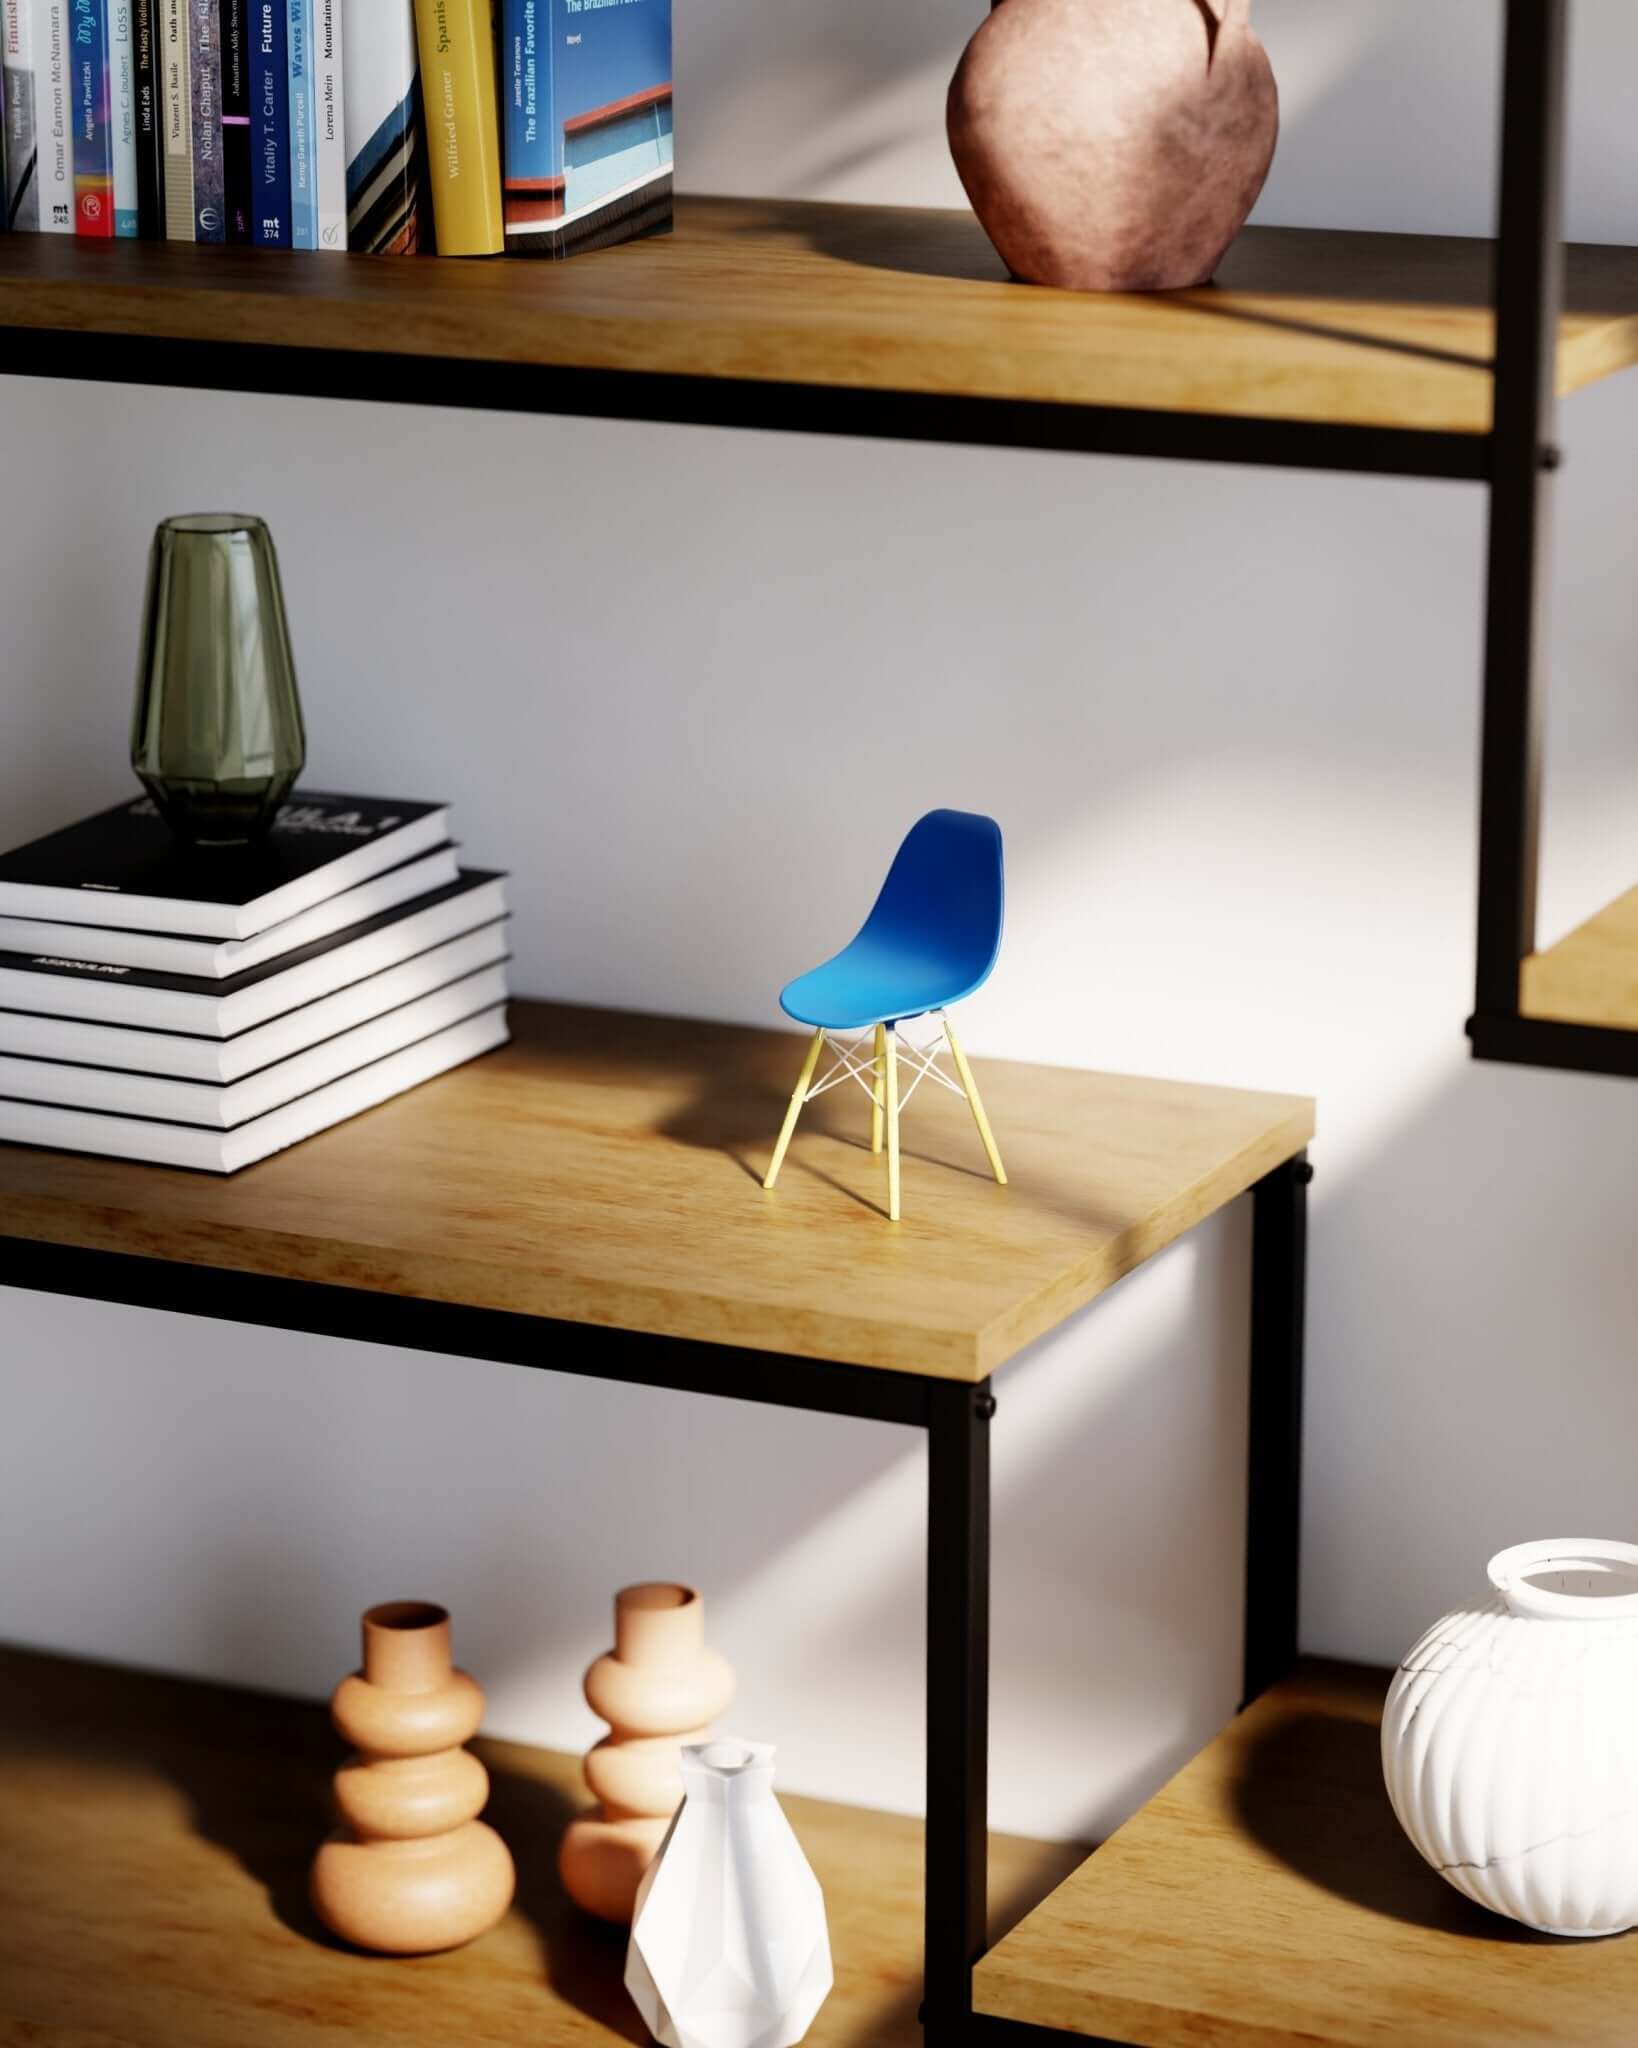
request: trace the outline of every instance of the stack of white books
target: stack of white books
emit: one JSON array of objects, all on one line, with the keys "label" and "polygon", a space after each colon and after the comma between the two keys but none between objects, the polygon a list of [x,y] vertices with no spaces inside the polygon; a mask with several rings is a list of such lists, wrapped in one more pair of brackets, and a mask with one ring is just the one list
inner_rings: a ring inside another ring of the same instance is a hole
[{"label": "stack of white books", "polygon": [[230,1174],[461,1064],[507,1040],[506,909],[501,875],[460,868],[445,806],[296,792],[264,839],[245,849],[190,847],[175,839],[145,796],[0,856],[0,1139]]}]

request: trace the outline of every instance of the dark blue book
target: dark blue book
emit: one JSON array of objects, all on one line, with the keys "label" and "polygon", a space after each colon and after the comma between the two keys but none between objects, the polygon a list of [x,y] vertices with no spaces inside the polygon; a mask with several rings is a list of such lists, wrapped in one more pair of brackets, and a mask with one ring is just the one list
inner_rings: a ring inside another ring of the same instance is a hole
[{"label": "dark blue book", "polygon": [[254,246],[288,248],[292,246],[288,56],[285,0],[251,0],[250,110],[252,149],[252,188],[251,241]]},{"label": "dark blue book", "polygon": [[253,179],[250,116],[250,58],[248,21],[253,0],[219,0],[219,35],[221,50],[221,119],[226,241],[243,245],[251,240]]}]

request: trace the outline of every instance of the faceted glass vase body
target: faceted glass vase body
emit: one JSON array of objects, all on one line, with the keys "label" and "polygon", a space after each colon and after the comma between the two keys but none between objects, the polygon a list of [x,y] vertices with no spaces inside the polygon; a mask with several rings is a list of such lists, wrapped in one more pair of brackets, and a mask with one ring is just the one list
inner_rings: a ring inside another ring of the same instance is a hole
[{"label": "faceted glass vase body", "polygon": [[132,729],[132,766],[174,833],[202,845],[243,845],[267,830],[305,762],[305,736],[273,539],[262,520],[237,514],[195,514],[167,520],[158,527],[151,549]]},{"label": "faceted glass vase body", "polygon": [[1605,1936],[1638,1923],[1638,1546],[1604,1540],[1560,1539],[1505,1550],[1488,1567],[1493,1595],[1444,1617],[1420,1639],[1398,1669],[1385,1704],[1381,1735],[1385,1784],[1394,1813],[1417,1850],[1450,1884],[1480,1905],[1542,1932],[1563,1936]]}]

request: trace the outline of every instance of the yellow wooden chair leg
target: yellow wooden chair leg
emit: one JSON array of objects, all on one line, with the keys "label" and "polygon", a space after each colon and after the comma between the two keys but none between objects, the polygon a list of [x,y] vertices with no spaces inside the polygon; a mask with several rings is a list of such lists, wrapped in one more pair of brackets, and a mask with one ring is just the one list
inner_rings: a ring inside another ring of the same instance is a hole
[{"label": "yellow wooden chair leg", "polygon": [[884,1056],[889,1196],[889,1219],[896,1222],[900,1219],[900,1166],[898,1081],[896,1031],[889,1026],[885,1031]]},{"label": "yellow wooden chair leg", "polygon": [[946,1017],[943,1021],[947,1039],[983,1145],[996,1181],[1002,1185],[1007,1185],[1007,1177],[975,1082],[966,1058]]},{"label": "yellow wooden chair leg", "polygon": [[880,1154],[883,1148],[885,1074],[886,1064],[886,1029],[882,1023],[875,1027],[873,1074],[873,1097],[871,1149],[874,1154]]},{"label": "yellow wooden chair leg", "polygon": [[818,1030],[810,1043],[797,1083],[791,1097],[774,1154],[763,1183],[765,1191],[773,1189],[803,1105],[824,1044],[824,1031]]}]

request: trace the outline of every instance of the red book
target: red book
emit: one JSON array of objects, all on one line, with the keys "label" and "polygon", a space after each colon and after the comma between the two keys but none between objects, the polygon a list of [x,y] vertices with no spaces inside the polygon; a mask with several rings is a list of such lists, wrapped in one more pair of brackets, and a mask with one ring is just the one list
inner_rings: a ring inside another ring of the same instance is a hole
[{"label": "red book", "polygon": [[112,148],[109,109],[110,70],[108,24],[105,0],[72,0],[69,12],[71,96],[74,121],[75,232],[82,237],[113,238],[115,231]]}]

